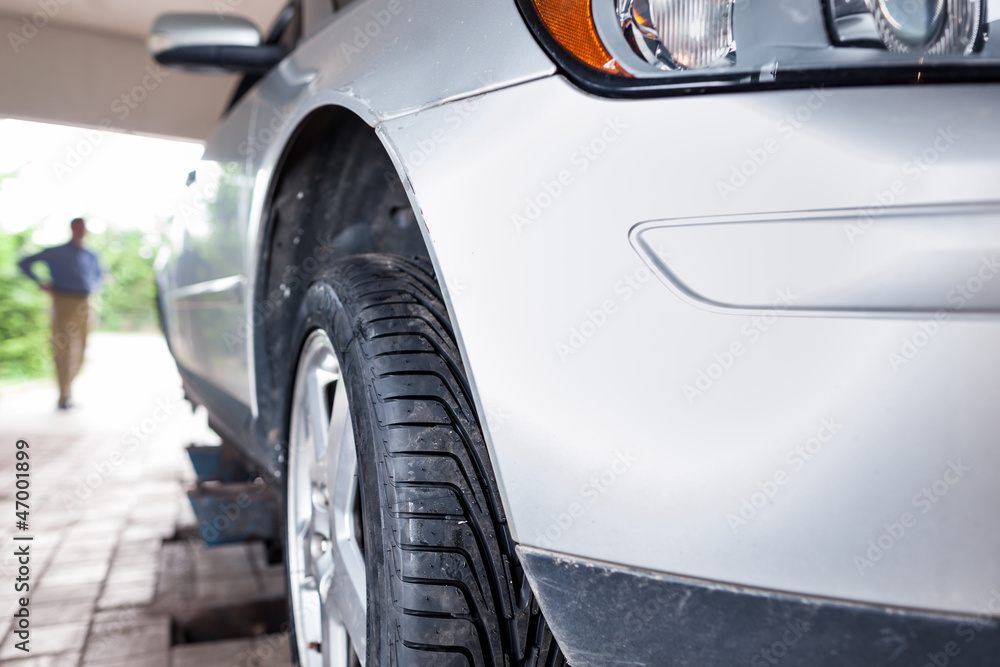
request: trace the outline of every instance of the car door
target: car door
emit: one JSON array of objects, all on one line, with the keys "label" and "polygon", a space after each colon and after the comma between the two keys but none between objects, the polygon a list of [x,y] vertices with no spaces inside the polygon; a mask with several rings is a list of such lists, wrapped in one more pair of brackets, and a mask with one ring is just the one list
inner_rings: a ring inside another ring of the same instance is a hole
[{"label": "car door", "polygon": [[[165,286],[171,348],[182,369],[239,402],[248,410],[252,404],[248,342],[252,339],[247,316],[248,278],[247,271],[247,231],[251,216],[257,156],[258,102],[246,94],[259,80],[260,76],[248,75],[236,88],[233,101],[216,130],[207,141],[203,157],[189,176],[186,195],[175,216],[170,258],[167,263]],[[297,16],[298,2],[291,2],[267,37],[269,42],[285,44],[290,50],[301,33]],[[246,415],[216,414],[217,418],[233,423],[244,420]],[[221,406],[213,405],[217,414]]]}]

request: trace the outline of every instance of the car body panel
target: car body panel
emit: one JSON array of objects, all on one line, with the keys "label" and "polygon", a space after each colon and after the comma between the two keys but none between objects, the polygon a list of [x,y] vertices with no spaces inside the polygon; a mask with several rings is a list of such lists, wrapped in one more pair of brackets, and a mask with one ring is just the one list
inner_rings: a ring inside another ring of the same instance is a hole
[{"label": "car body panel", "polygon": [[[632,229],[643,221],[753,213],[758,219],[815,209],[846,211],[858,221],[885,189],[900,191],[892,205],[924,206],[988,201],[996,196],[999,86],[848,88],[625,101],[593,98],[556,76],[486,95],[431,159],[418,164],[406,159],[435,131],[448,127],[446,106],[386,122],[382,128],[414,191],[440,273],[446,282],[518,542],[616,564],[780,591],[949,612],[978,611],[1000,577],[1000,535],[988,509],[1000,501],[992,473],[1000,466],[996,444],[1000,321],[991,313],[796,315],[775,291],[773,312],[718,312],[683,299],[655,277],[628,240]],[[781,141],[766,167],[726,198],[718,187],[755,149]],[[906,165],[948,131],[954,140],[912,181]],[[785,117],[823,98],[823,105],[789,134]],[[974,255],[966,275],[976,277],[981,261]],[[665,257],[690,251],[682,245],[663,250]],[[1000,282],[985,286],[993,299]]]},{"label": "car body panel", "polygon": [[[256,276],[258,258],[263,253],[261,227],[278,163],[297,126],[315,109],[330,105],[349,109],[372,126],[389,118],[551,74],[555,69],[524,25],[513,2],[493,3],[484,7],[453,0],[429,7],[407,0],[358,2],[340,13],[326,28],[305,41],[249,94],[243,104],[252,104],[256,121],[249,142],[243,148],[257,180],[247,234],[249,240],[244,258],[247,276]],[[257,415],[255,380],[251,375],[251,409]],[[246,301],[246,318],[252,323],[254,298]],[[252,354],[254,330],[248,328],[247,351]],[[464,57],[454,58],[456,50]]]},{"label": "car body panel", "polygon": [[188,187],[174,217],[172,229],[170,258],[161,274],[168,316],[171,348],[177,361],[189,371],[211,380],[240,402],[250,403],[250,391],[244,319],[247,280],[243,260],[247,240],[246,233],[253,182],[249,175],[250,163],[238,148],[246,144],[253,121],[253,107],[242,105],[235,108],[209,141],[201,160],[194,168]]},{"label": "car body panel", "polygon": [[[179,206],[171,252],[161,283],[164,292],[175,355],[183,367],[214,383],[258,415],[253,361],[254,283],[260,249],[259,234],[275,168],[298,124],[314,109],[329,105],[347,108],[371,124],[436,104],[552,74],[554,67],[534,41],[512,2],[481,7],[458,1],[436,3],[432,8],[408,0],[372,1],[353,4],[300,46],[236,105],[208,142],[197,180],[189,187],[189,200]],[[242,282],[244,287],[237,296],[231,286],[213,281],[224,278]],[[220,209],[221,203],[237,204],[239,209]],[[219,201],[219,183],[227,200]],[[452,57],[455,49],[466,55],[462,58]],[[207,266],[201,255],[212,254]]]},{"label": "car body panel", "polygon": [[[749,311],[770,309],[778,292],[794,294],[781,308],[794,312],[879,314],[992,313],[1000,312],[1000,288],[990,280],[1000,254],[1000,209],[995,205],[977,205],[883,209],[873,214],[855,211],[811,212],[792,215],[743,216],[647,222],[631,230],[633,244],[649,265],[675,292],[709,308]],[[973,298],[964,296],[955,286],[970,279],[970,267],[975,267],[979,286]]]}]

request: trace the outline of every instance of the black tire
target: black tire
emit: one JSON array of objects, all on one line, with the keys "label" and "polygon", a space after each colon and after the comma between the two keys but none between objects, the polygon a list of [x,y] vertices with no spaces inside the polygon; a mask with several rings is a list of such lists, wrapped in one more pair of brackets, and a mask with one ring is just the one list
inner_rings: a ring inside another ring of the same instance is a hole
[{"label": "black tire", "polygon": [[361,255],[342,260],[309,288],[300,309],[296,342],[300,345],[314,329],[324,329],[333,343],[347,386],[357,446],[367,580],[367,665],[560,666],[566,664],[538,609],[518,561],[502,509],[495,478],[449,319],[430,264],[424,260],[390,255]]}]

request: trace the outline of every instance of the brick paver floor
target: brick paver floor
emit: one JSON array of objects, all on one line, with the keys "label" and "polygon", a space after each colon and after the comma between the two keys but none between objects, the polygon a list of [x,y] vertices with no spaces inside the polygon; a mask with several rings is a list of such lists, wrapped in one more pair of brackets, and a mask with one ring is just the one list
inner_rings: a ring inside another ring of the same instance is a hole
[{"label": "brick paver floor", "polygon": [[[185,493],[195,478],[183,450],[186,443],[218,441],[205,427],[203,414],[193,414],[182,398],[180,382],[161,336],[156,335],[96,334],[91,337],[85,367],[73,390],[79,407],[67,412],[57,412],[55,381],[38,381],[0,391],[0,662],[9,667],[120,666],[146,667],[288,665],[287,639],[282,635],[266,635],[172,646],[172,617],[201,605],[228,605],[236,609],[241,602],[282,596],[281,567],[267,566],[260,544],[243,544],[209,549],[199,542],[177,539],[178,528],[195,523]],[[30,654],[17,649],[12,624],[20,595],[14,588],[19,566],[13,552],[22,544],[30,544]],[[15,527],[15,443],[20,438],[30,442],[30,513],[27,532]],[[13,537],[31,535],[32,542],[16,542]]]}]

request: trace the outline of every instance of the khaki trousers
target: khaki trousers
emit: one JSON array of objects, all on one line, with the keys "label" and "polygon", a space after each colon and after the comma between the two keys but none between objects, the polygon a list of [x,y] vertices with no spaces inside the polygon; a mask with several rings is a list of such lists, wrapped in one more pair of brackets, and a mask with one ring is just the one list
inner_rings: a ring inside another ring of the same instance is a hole
[{"label": "khaki trousers", "polygon": [[52,330],[52,348],[55,362],[61,402],[71,400],[71,384],[82,366],[90,320],[90,310],[88,297],[84,295],[74,295],[62,293],[53,293]]}]

